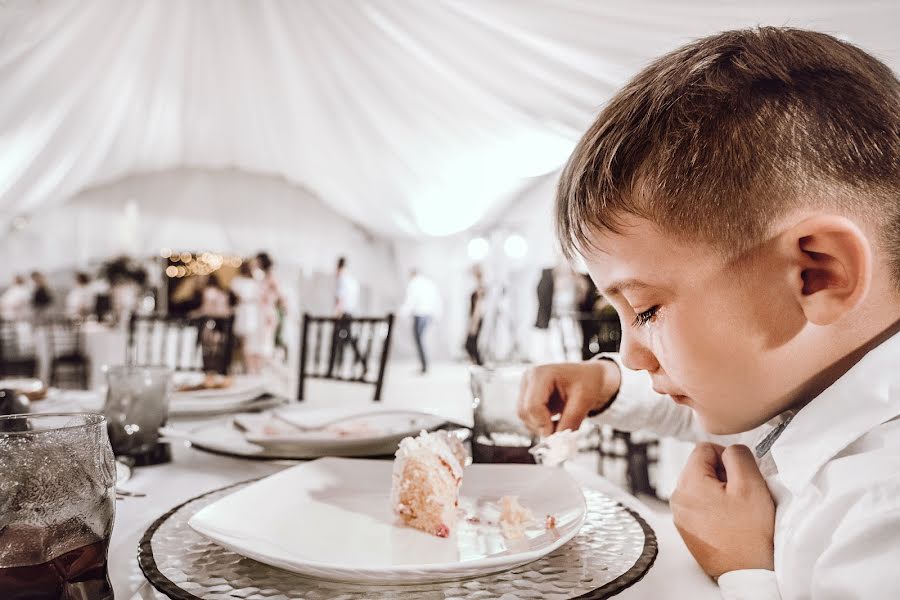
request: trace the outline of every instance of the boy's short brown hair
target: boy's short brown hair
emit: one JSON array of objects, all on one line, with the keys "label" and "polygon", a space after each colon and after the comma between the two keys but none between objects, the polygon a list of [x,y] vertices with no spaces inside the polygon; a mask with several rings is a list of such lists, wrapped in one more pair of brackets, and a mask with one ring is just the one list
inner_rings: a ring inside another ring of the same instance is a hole
[{"label": "boy's short brown hair", "polygon": [[654,61],[615,95],[578,144],[561,177],[557,199],[557,229],[565,254],[592,249],[591,234],[598,230],[620,231],[622,215],[631,214],[651,220],[664,230],[714,244],[729,253],[740,253],[765,238],[770,222],[792,209],[815,204],[871,219],[882,236],[878,243],[890,262],[896,281],[900,283],[900,82],[888,67],[857,47],[822,33],[786,28],[766,27],[726,32],[699,40]]}]

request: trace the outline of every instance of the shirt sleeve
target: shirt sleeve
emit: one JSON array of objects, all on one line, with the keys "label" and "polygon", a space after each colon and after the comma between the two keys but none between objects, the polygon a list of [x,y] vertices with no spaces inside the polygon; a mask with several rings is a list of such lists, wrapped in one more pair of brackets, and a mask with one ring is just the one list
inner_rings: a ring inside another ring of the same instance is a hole
[{"label": "shirt sleeve", "polygon": [[702,427],[693,410],[686,406],[677,404],[668,396],[659,394],[653,391],[651,377],[644,371],[633,371],[624,366],[618,353],[606,353],[598,356],[598,359],[612,360],[619,367],[621,378],[620,388],[615,398],[604,411],[592,418],[595,422],[612,426],[616,429],[626,431],[646,430],[663,437],[671,437],[686,441],[711,441],[725,445],[742,443],[752,446],[758,436],[758,430],[726,436],[708,434]]},{"label": "shirt sleeve", "polygon": [[747,569],[728,572],[718,577],[718,583],[723,600],[780,600],[781,598],[774,571],[761,569]]}]

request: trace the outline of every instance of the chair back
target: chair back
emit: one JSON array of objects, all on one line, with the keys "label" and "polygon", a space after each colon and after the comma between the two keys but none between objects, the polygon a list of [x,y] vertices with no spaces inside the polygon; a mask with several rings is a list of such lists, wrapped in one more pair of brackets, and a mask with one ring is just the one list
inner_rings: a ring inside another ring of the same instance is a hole
[{"label": "chair back", "polygon": [[394,315],[390,314],[383,317],[334,317],[314,316],[307,313],[303,315],[300,355],[300,378],[297,400],[304,400],[305,381],[312,378],[374,385],[374,401],[380,401],[386,367],[389,354]]},{"label": "chair back", "polygon": [[82,330],[83,320],[61,316],[45,318],[40,325],[47,333],[47,337],[49,348],[49,355],[51,360],[59,358],[84,357]]},{"label": "chair back", "polygon": [[156,315],[134,315],[130,321],[127,352],[127,364],[146,366],[167,366],[177,371],[200,371],[226,374],[231,363],[234,345],[233,328],[233,317],[217,318],[207,317],[185,318]]},{"label": "chair back", "polygon": [[35,377],[37,373],[37,353],[34,323],[26,320],[0,320],[0,376],[7,377]]}]

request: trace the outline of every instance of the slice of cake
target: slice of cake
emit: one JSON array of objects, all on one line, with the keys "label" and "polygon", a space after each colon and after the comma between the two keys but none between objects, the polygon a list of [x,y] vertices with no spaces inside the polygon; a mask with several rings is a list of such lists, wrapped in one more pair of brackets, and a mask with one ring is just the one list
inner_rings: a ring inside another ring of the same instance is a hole
[{"label": "slice of cake", "polygon": [[456,522],[459,491],[467,455],[460,441],[445,431],[423,432],[418,437],[406,437],[400,443],[393,466],[391,500],[393,509],[403,523],[439,537],[448,537]]}]

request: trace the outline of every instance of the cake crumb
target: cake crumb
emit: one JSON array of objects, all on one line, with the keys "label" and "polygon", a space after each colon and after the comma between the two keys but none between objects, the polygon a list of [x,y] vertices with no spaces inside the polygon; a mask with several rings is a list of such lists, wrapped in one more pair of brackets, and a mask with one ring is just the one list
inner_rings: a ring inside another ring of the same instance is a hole
[{"label": "cake crumb", "polygon": [[517,539],[525,536],[525,528],[535,520],[532,511],[520,504],[517,496],[505,496],[500,499],[501,508],[500,525],[502,533],[507,539]]},{"label": "cake crumb", "polygon": [[546,529],[555,529],[556,527],[556,520],[554,516],[548,514],[546,517]]}]

